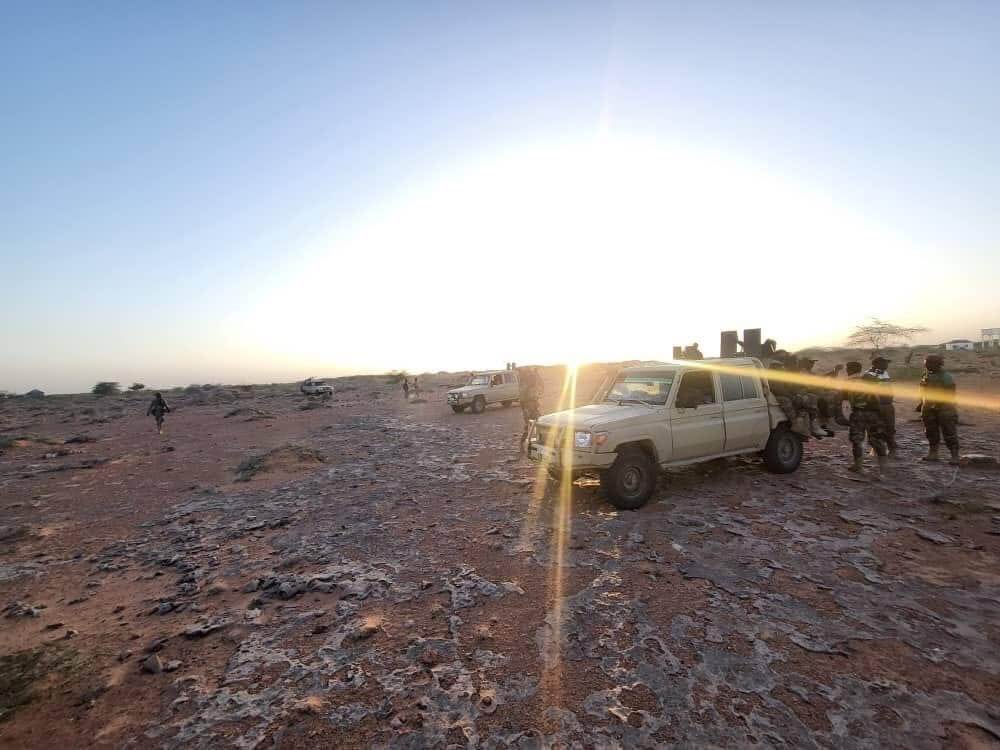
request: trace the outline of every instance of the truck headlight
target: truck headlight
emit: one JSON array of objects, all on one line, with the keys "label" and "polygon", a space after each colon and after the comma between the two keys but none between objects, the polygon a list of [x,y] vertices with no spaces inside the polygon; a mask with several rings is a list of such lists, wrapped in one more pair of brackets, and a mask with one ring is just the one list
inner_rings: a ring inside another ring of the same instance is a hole
[{"label": "truck headlight", "polygon": [[574,447],[581,449],[587,449],[591,448],[593,440],[592,433],[588,432],[576,431],[574,434]]}]

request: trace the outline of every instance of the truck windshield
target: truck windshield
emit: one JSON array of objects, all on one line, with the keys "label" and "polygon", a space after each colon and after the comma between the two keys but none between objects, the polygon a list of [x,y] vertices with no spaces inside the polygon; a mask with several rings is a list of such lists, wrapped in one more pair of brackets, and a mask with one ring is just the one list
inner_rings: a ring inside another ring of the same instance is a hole
[{"label": "truck windshield", "polygon": [[489,385],[490,379],[489,375],[476,375],[469,379],[468,385],[479,386],[484,386]]},{"label": "truck windshield", "polygon": [[619,402],[641,402],[656,405],[665,405],[675,374],[672,370],[647,374],[627,373],[619,374],[605,397],[604,401]]}]

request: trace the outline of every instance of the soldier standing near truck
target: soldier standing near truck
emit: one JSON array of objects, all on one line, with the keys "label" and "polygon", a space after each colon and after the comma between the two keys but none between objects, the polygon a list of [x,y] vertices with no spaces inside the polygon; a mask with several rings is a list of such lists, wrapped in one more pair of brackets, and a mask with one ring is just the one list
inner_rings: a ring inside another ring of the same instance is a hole
[{"label": "soldier standing near truck", "polygon": [[896,432],[896,420],[894,402],[891,384],[891,378],[887,370],[890,360],[880,356],[874,358],[869,373],[878,383],[885,386],[886,391],[884,395],[879,395],[880,411],[882,419],[883,432],[889,457],[894,459],[897,453]]},{"label": "soldier standing near truck", "polygon": [[[849,426],[849,438],[852,445],[853,462],[848,470],[858,473],[864,472],[864,443],[866,438],[877,455],[880,468],[885,468],[887,457],[887,450],[885,445],[879,399],[878,395],[848,387],[840,393],[838,404],[838,424]],[[862,375],[862,367],[860,362],[853,361],[847,363],[846,367],[849,383],[859,383],[874,384],[878,382],[869,372]],[[850,402],[851,412],[849,420],[843,416],[843,404],[845,400]]]},{"label": "soldier standing near truck", "polygon": [[519,452],[523,453],[533,422],[540,417],[540,399],[543,388],[541,378],[536,368],[518,368],[519,400],[522,412],[523,428],[519,443]]},{"label": "soldier standing near truck", "polygon": [[951,454],[950,464],[955,465],[959,464],[959,444],[957,432],[958,417],[955,402],[956,385],[953,378],[943,367],[943,359],[940,355],[930,354],[925,359],[925,372],[920,382],[922,397],[916,408],[921,413],[929,448],[925,461],[937,461],[939,446],[942,437]]}]

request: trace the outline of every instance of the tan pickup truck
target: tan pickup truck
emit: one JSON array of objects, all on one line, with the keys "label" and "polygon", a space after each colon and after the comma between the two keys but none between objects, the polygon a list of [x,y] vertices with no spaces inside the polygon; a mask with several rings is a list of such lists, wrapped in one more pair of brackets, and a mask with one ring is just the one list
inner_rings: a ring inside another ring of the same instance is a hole
[{"label": "tan pickup truck", "polygon": [[743,454],[762,453],[767,468],[780,474],[796,471],[803,455],[802,438],[792,432],[787,418],[770,392],[763,366],[756,358],[728,358],[621,369],[598,393],[593,404],[542,416],[536,423],[529,438],[529,457],[546,465],[551,476],[597,474],[606,495],[617,508],[634,509],[643,505],[655,491],[659,470]]},{"label": "tan pickup truck", "polygon": [[520,398],[517,372],[513,370],[491,370],[473,373],[465,385],[449,390],[446,395],[447,402],[455,413],[461,413],[467,409],[476,414],[482,413],[489,404],[500,403],[505,407],[509,407]]}]

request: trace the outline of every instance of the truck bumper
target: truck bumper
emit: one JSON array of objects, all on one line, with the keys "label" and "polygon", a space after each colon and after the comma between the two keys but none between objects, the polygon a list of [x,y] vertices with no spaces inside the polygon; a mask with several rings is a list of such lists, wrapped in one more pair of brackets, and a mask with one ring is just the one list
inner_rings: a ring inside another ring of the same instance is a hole
[{"label": "truck bumper", "polygon": [[543,463],[554,469],[577,471],[596,471],[609,468],[614,462],[617,457],[617,453],[595,453],[579,451],[574,451],[569,454],[567,463],[563,461],[564,456],[561,450],[547,446],[536,441],[532,441],[528,446],[528,458],[537,463]]}]

